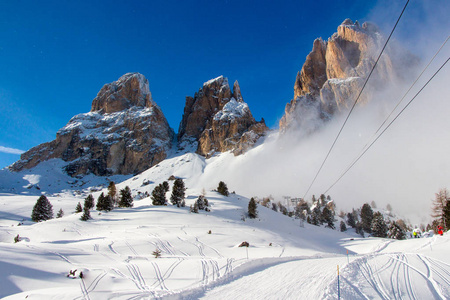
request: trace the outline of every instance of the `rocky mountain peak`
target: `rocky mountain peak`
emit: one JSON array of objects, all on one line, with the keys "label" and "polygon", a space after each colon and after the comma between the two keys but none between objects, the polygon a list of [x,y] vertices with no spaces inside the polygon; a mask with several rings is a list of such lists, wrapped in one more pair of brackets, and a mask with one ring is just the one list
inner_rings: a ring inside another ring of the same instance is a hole
[{"label": "rocky mountain peak", "polygon": [[134,106],[139,107],[150,107],[156,104],[152,100],[151,92],[150,93],[148,80],[140,73],[127,73],[119,78],[117,81],[104,85],[92,102],[91,112],[98,111],[102,113],[112,113],[124,110]]},{"label": "rocky mountain peak", "polygon": [[[377,58],[386,39],[375,24],[366,22],[360,25],[358,21],[354,22],[348,18],[338,26],[337,31],[326,41],[319,38],[314,41],[312,50],[307,56],[304,64],[296,77],[294,87],[294,97],[286,106],[284,115],[280,122],[280,131],[283,132],[290,128],[305,127],[315,123],[314,120],[318,118],[325,120],[329,119],[336,113],[348,108],[354,101]],[[391,84],[402,80],[403,74],[408,74],[408,69],[417,64],[417,59],[394,43],[390,43],[383,54],[374,71],[365,92],[357,103],[363,104],[370,100],[374,87],[381,85]]]},{"label": "rocky mountain peak", "polygon": [[259,137],[263,135],[267,128],[263,120],[260,122],[256,122],[251,113],[247,105],[243,100],[239,84],[236,80],[231,91],[227,77],[220,76],[204,83],[202,88],[192,97],[186,97],[186,103],[182,120],[180,124],[179,132],[178,136],[181,147],[188,143],[193,143],[197,145],[197,152],[202,155],[208,156],[215,152],[221,152],[232,150],[238,155],[253,145]]},{"label": "rocky mountain peak", "polygon": [[96,175],[127,174],[135,174],[145,170],[165,159],[167,151],[171,147],[174,134],[161,110],[152,99],[147,79],[140,73],[127,73],[114,82],[104,85],[92,103],[92,108],[90,112],[74,116],[66,125],[58,131],[55,140],[35,147],[24,153],[19,161],[13,164],[10,169],[14,171],[31,168],[43,161],[58,157],[68,163],[64,169],[70,176],[83,175],[91,173]]}]

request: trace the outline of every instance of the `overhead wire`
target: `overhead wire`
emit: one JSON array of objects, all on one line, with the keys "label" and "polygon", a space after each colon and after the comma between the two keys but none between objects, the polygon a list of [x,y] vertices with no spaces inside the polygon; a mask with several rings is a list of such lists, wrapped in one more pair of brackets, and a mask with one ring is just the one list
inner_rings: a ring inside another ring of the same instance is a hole
[{"label": "overhead wire", "polygon": [[345,126],[357,103],[361,95],[367,84],[367,83],[376,67],[387,45],[397,26],[410,0],[407,1],[395,24],[384,45],[374,64],[363,85],[347,116],[331,146],[326,156],[316,174],[314,178],[308,188],[303,197],[304,200],[312,187],[331,153]]},{"label": "overhead wire", "polygon": [[423,86],[405,106],[395,117],[386,127],[375,139],[354,161],[345,171],[324,193],[325,194],[339,182],[348,172],[362,157],[375,143],[386,131],[397,119],[416,98],[431,81],[442,69],[448,62],[450,60],[450,56]]}]

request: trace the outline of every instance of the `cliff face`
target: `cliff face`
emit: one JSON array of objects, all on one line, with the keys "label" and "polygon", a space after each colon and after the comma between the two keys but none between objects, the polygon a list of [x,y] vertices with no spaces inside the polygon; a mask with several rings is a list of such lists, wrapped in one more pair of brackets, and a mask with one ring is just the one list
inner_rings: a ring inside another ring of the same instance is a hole
[{"label": "cliff face", "polygon": [[53,158],[60,158],[67,162],[66,171],[71,176],[92,173],[96,175],[131,174],[142,172],[166,158],[167,151],[171,146],[174,134],[161,110],[152,99],[147,80],[143,75],[136,73],[129,73],[124,75],[117,81],[104,86],[93,101],[91,112],[77,115],[71,119],[67,125],[58,131],[55,140],[35,147],[21,155],[21,159],[10,167],[12,171],[19,171],[25,168],[31,168],[43,161]]},{"label": "cliff face", "polygon": [[[326,42],[319,38],[314,41],[313,47],[295,81],[294,90],[294,98],[286,105],[285,114],[280,121],[280,131],[284,132],[290,128],[303,127],[314,129],[310,122],[317,118],[324,120],[331,118],[334,114],[347,108],[353,104],[379,54],[384,43],[385,39],[376,26],[365,22],[361,27],[358,21],[354,23],[347,18],[338,28],[336,33]],[[402,66],[405,73],[404,65],[414,66],[417,62],[416,58],[396,47],[388,46],[382,56],[364,92],[357,103],[364,103],[369,101],[374,87],[399,81],[403,77],[403,73],[399,72],[397,66]]]},{"label": "cliff face", "polygon": [[187,144],[195,144],[197,148],[197,153],[204,156],[208,156],[216,152],[222,152],[231,150],[237,155],[242,153],[254,145],[259,138],[264,134],[267,128],[263,120],[256,122],[251,113],[247,105],[243,100],[238,82],[235,82],[232,91],[229,86],[227,78],[222,76],[204,83],[203,87],[192,97],[187,97],[183,117],[180,125],[178,137],[181,147]]}]

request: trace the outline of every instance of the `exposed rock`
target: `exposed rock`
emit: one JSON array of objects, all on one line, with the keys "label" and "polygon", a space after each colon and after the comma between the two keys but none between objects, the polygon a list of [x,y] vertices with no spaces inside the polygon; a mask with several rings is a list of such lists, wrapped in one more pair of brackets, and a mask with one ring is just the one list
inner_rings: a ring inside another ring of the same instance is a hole
[{"label": "exposed rock", "polygon": [[196,93],[194,97],[187,97],[183,116],[179,130],[179,141],[182,146],[188,143],[196,143],[198,153],[204,156],[208,156],[215,152],[223,152],[231,150],[237,155],[242,153],[252,146],[265,132],[267,128],[263,120],[256,122],[251,113],[247,105],[243,100],[238,82],[234,82],[233,91],[231,91],[227,78],[221,76],[205,83],[201,89]]},{"label": "exposed rock", "polygon": [[21,159],[10,167],[12,171],[19,171],[25,168],[31,168],[43,161],[53,158],[60,158],[67,162],[66,171],[71,176],[92,173],[96,175],[125,174],[132,174],[141,172],[156,164],[166,158],[166,152],[171,146],[174,134],[161,110],[152,99],[149,89],[147,79],[139,73],[129,73],[124,75],[117,81],[104,86],[93,101],[91,112],[77,115],[71,119],[67,125],[58,131],[54,141],[42,144],[33,148],[21,155]]},{"label": "exposed rock", "polygon": [[[369,23],[364,23],[361,27],[358,22],[353,23],[350,19],[346,19],[338,28],[336,33],[326,42],[319,38],[314,41],[313,47],[296,79],[294,87],[294,98],[286,105],[285,114],[280,121],[280,131],[284,132],[289,128],[296,128],[301,125],[308,131],[316,126],[307,124],[318,120],[326,120],[332,117],[335,113],[346,109],[353,104],[374,64],[384,44],[385,39],[376,25]],[[409,72],[403,66],[412,67],[417,64],[417,59],[392,42],[390,42],[390,46],[386,48],[372,75],[369,83],[357,104],[364,104],[370,100],[374,87],[397,82],[403,78],[404,74]]]}]

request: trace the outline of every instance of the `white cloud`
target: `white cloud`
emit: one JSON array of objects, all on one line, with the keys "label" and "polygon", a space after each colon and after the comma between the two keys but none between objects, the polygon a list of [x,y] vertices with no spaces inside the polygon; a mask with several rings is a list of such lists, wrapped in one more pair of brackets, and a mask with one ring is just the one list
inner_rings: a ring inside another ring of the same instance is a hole
[{"label": "white cloud", "polygon": [[0,152],[11,154],[15,154],[19,155],[25,152],[25,151],[18,149],[11,148],[2,146],[0,146]]}]

